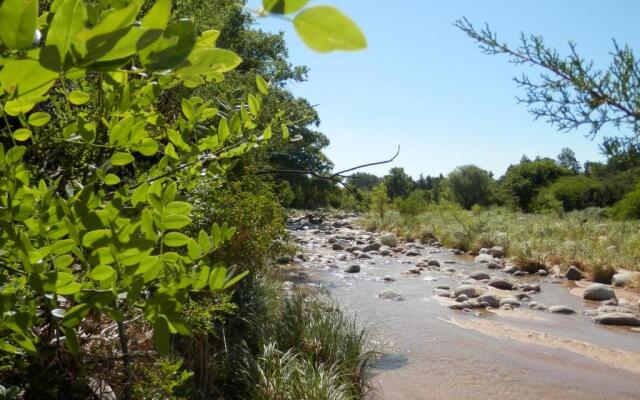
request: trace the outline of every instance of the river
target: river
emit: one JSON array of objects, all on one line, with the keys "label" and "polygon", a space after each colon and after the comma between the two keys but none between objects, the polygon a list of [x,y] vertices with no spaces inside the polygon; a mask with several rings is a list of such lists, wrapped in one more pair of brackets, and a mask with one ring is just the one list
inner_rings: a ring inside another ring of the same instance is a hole
[{"label": "river", "polygon": [[[305,260],[283,267],[285,278],[295,283],[326,288],[344,311],[355,314],[371,330],[373,343],[385,354],[371,368],[372,378],[369,399],[428,399],[432,400],[449,399],[545,399],[584,400],[597,399],[640,400],[640,334],[637,329],[622,327],[609,327],[593,323],[591,313],[598,307],[598,303],[586,301],[570,292],[583,284],[550,277],[529,276],[517,279],[521,282],[539,283],[542,291],[530,295],[531,300],[551,306],[563,305],[578,311],[571,315],[556,314],[543,310],[532,310],[526,306],[505,310],[496,309],[452,310],[447,307],[454,300],[435,296],[434,289],[439,286],[458,287],[473,271],[485,271],[496,277],[514,278],[501,271],[491,271],[468,256],[457,256],[447,249],[418,245],[419,256],[410,257],[400,254],[384,257],[373,253],[371,259],[354,259],[349,252],[332,250],[327,240],[334,236],[351,237],[364,243],[374,241],[371,235],[349,224],[338,229],[327,224],[324,229],[292,229],[292,234],[302,246]],[[442,268],[409,275],[406,271],[425,258],[438,260]],[[344,268],[356,264],[361,266],[360,273],[345,273]],[[336,259],[344,253],[350,258],[342,262]],[[399,296],[401,300],[384,299],[383,292],[388,297]]]}]

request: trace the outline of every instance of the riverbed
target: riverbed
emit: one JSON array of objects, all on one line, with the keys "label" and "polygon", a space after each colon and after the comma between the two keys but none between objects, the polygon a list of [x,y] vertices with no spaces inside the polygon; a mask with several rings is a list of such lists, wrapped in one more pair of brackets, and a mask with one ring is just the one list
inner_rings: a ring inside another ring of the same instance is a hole
[{"label": "riverbed", "polygon": [[[375,251],[368,253],[370,258],[359,258],[351,251],[333,250],[329,240],[333,237],[353,238],[356,243],[376,242],[377,238],[358,229],[353,220],[319,227],[298,225],[290,231],[304,252],[298,259],[283,268],[285,279],[297,284],[326,288],[342,309],[353,314],[371,330],[373,343],[384,354],[372,367],[370,399],[519,399],[595,399],[640,399],[640,333],[637,328],[604,326],[593,322],[593,313],[601,304],[584,300],[570,291],[584,285],[552,276],[526,276],[517,278],[518,282],[540,284],[540,292],[526,294],[521,307],[453,310],[448,307],[456,300],[435,295],[438,287],[454,289],[469,280],[469,274],[482,270],[494,277],[515,280],[501,270],[489,270],[486,265],[475,262],[472,257],[455,255],[452,250],[421,244],[411,244],[419,254],[410,256],[397,252],[384,256]],[[547,306],[562,305],[575,310],[575,314],[567,315],[529,308],[528,304],[534,301]],[[415,266],[425,260],[437,260],[440,268],[416,270]],[[490,287],[490,292],[504,298],[512,294]],[[361,267],[358,273],[343,272],[353,265]]]}]

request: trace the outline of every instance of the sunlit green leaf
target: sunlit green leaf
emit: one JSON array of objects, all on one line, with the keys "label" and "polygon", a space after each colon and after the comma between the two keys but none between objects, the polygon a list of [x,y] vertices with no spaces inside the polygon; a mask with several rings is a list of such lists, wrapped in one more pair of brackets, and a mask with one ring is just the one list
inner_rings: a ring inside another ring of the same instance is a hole
[{"label": "sunlit green leaf", "polygon": [[168,215],[163,217],[163,229],[179,229],[183,228],[187,226],[191,223],[191,218],[182,215],[171,214],[173,215]]},{"label": "sunlit green leaf", "polygon": [[110,160],[112,165],[117,166],[123,166],[129,164],[135,160],[133,156],[129,153],[123,152],[117,152],[112,155]]},{"label": "sunlit green leaf", "polygon": [[0,43],[11,49],[25,49],[33,46],[37,22],[38,0],[4,0],[0,6]]},{"label": "sunlit green leaf", "polygon": [[12,136],[15,140],[20,141],[25,141],[31,138],[32,136],[32,131],[26,128],[20,128],[13,132]]},{"label": "sunlit green leaf", "polygon": [[316,6],[304,10],[295,17],[293,23],[298,34],[305,44],[315,51],[322,52],[329,52],[337,50],[343,50],[350,51],[363,49],[367,47],[367,42],[365,36],[357,25],[350,19],[335,8],[330,6]]},{"label": "sunlit green leaf", "polygon": [[87,16],[86,9],[82,0],[59,0],[59,7],[55,10],[53,18],[47,34],[46,46],[42,51],[43,60],[42,64],[54,71],[60,71],[66,68],[70,62],[68,54],[72,46],[76,40],[76,35],[85,28]]},{"label": "sunlit green leaf", "polygon": [[91,278],[98,281],[108,280],[114,278],[117,272],[111,267],[106,265],[102,265],[96,267],[92,269],[91,274]]},{"label": "sunlit green leaf", "polygon": [[213,269],[210,276],[209,280],[209,284],[210,290],[215,291],[221,290],[224,286],[227,272],[227,267],[220,266]]},{"label": "sunlit green leaf", "polygon": [[258,89],[262,94],[267,95],[269,94],[269,84],[265,81],[263,77],[257,74],[256,79],[256,84]]},{"label": "sunlit green leaf", "polygon": [[45,125],[49,122],[51,118],[50,114],[49,114],[45,112],[36,112],[30,115],[29,116],[28,121],[29,125],[36,127],[40,127]]},{"label": "sunlit green leaf", "polygon": [[157,141],[151,138],[144,138],[139,145],[132,146],[132,149],[140,153],[145,156],[152,156],[157,153],[159,149],[159,145]]},{"label": "sunlit green leaf", "polygon": [[189,240],[189,237],[181,233],[177,232],[170,232],[164,235],[164,244],[170,247],[181,247],[187,245]]},{"label": "sunlit green leaf", "polygon": [[87,93],[83,91],[79,90],[75,90],[70,93],[69,92],[68,98],[69,102],[75,105],[82,105],[87,103],[90,99],[90,95]]},{"label": "sunlit green leaf", "polygon": [[227,289],[233,286],[249,274],[249,271],[245,271],[235,276],[224,284],[223,289]]},{"label": "sunlit green leaf", "polygon": [[116,185],[121,181],[119,177],[117,175],[111,174],[107,174],[104,178],[104,183],[111,186]]}]

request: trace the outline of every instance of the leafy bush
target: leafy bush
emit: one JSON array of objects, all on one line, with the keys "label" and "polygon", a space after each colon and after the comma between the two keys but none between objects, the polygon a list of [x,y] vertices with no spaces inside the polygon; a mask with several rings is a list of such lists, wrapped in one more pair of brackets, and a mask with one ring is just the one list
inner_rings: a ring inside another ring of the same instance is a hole
[{"label": "leafy bush", "polygon": [[636,219],[640,219],[640,185],[634,191],[630,192],[621,200],[609,209],[609,214],[616,219],[621,220]]},{"label": "leafy bush", "polygon": [[369,197],[370,203],[370,209],[374,212],[378,214],[382,218],[384,218],[388,205],[388,200],[387,189],[384,183],[380,182],[371,192]]},{"label": "leafy bush", "polygon": [[547,189],[541,193],[547,192],[562,203],[564,211],[580,210],[589,207],[598,207],[603,205],[604,193],[605,190],[602,184],[596,179],[580,175],[577,176],[561,177]]},{"label": "leafy bush", "polygon": [[192,194],[194,222],[192,229],[196,232],[202,228],[213,224],[233,226],[236,230],[234,238],[224,245],[221,250],[224,254],[224,261],[229,265],[237,265],[254,270],[265,267],[273,259],[281,255],[287,251],[286,240],[285,212],[268,186],[249,180],[245,180],[238,182],[229,182],[221,186],[214,180],[209,178],[202,178],[197,181],[195,189]]},{"label": "leafy bush", "polygon": [[430,196],[428,192],[421,190],[415,190],[405,198],[398,198],[395,203],[398,210],[402,215],[410,215],[414,216],[426,211],[429,205],[428,200]]}]

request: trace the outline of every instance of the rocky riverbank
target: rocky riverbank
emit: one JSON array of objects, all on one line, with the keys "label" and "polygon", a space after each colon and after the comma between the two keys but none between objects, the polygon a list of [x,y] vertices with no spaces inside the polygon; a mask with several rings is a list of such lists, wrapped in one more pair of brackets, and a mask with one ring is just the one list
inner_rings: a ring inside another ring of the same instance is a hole
[{"label": "rocky riverbank", "polygon": [[343,310],[353,313],[370,328],[373,344],[385,354],[370,369],[374,376],[369,399],[425,399],[436,400],[489,398],[493,400],[537,400],[544,399],[583,400],[637,400],[640,396],[640,346],[638,321],[637,292],[613,285],[595,286],[574,269],[563,271],[553,267],[524,270],[507,260],[500,248],[485,249],[475,257],[445,248],[438,243],[405,242],[391,234],[366,232],[358,226],[358,216],[350,214],[327,218],[297,218],[290,221],[291,234],[301,249],[293,259],[282,259],[283,290],[305,290],[307,286],[323,288],[329,292]]},{"label": "rocky riverbank", "polygon": [[[482,249],[473,260],[474,270],[458,268],[458,260],[470,261],[469,257],[458,251],[444,248],[436,240],[428,243],[403,242],[391,233],[375,234],[361,230],[356,224],[357,215],[344,214],[325,220],[310,218],[299,218],[290,223],[289,227],[296,241],[306,251],[298,253],[289,263],[340,271],[346,274],[361,274],[380,262],[406,264],[406,270],[396,274],[385,275],[382,279],[389,286],[378,294],[381,300],[403,301],[403,295],[394,288],[393,282],[399,279],[417,278],[427,273],[449,275],[459,278],[456,285],[436,285],[432,290],[442,305],[459,312],[531,310],[540,313],[550,313],[565,315],[580,313],[595,323],[635,328],[640,327],[640,303],[636,292],[624,289],[624,285],[632,279],[631,273],[617,274],[613,286],[586,281],[581,271],[576,266],[562,271],[559,266],[529,270],[521,268],[504,258],[504,249],[497,247]],[[583,297],[586,306],[580,310],[565,304],[545,303],[541,298],[541,281],[553,284],[565,285],[569,293]],[[293,288],[293,283],[285,282],[284,288]],[[442,260],[442,256],[452,257]]]}]

